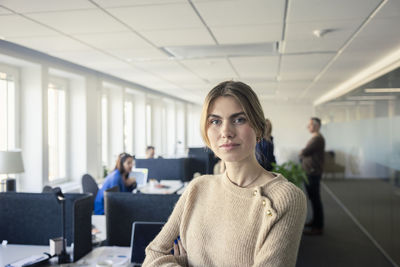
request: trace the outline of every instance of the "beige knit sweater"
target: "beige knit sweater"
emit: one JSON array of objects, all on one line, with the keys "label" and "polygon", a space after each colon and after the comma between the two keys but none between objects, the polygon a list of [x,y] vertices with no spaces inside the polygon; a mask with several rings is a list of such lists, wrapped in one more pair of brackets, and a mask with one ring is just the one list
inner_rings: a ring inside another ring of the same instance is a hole
[{"label": "beige knit sweater", "polygon": [[[300,241],[306,215],[306,199],[302,191],[279,174],[273,179],[260,186],[249,188],[241,188],[232,183],[224,173],[220,175],[206,175],[193,180],[178,201],[168,221],[156,238],[152,241],[146,249],[146,257],[143,266],[279,266],[286,267],[295,266]],[[184,247],[187,252],[187,256],[174,257],[171,253],[174,240],[180,235]]]}]

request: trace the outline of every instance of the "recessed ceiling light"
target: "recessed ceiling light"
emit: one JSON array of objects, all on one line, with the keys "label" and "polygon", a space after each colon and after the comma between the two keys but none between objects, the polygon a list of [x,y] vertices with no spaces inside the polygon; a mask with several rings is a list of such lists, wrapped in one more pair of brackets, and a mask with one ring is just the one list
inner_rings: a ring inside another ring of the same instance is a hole
[{"label": "recessed ceiling light", "polygon": [[132,59],[130,58],[126,58],[127,63],[128,62],[132,62]]},{"label": "recessed ceiling light", "polygon": [[325,34],[326,36],[326,34],[334,31],[334,29],[317,29],[313,31],[313,35],[317,37],[318,38],[324,37]]},{"label": "recessed ceiling light", "polygon": [[5,40],[5,37],[4,36],[0,36],[0,40]]},{"label": "recessed ceiling light", "polygon": [[370,95],[372,96],[354,96],[346,97],[347,100],[361,101],[368,100],[393,100],[397,98],[396,96],[386,95],[378,96],[374,96]]},{"label": "recessed ceiling light", "polygon": [[400,92],[400,88],[369,88],[364,90],[367,93],[387,93]]}]

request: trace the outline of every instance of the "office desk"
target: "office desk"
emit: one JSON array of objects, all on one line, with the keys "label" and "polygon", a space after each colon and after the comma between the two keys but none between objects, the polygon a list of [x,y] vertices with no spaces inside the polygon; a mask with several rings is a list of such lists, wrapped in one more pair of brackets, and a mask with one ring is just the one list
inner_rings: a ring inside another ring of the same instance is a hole
[{"label": "office desk", "polygon": [[[129,247],[108,247],[99,247],[94,249],[88,254],[75,263],[64,264],[60,266],[72,266],[70,267],[79,266],[95,266],[101,262],[107,262],[113,266],[132,266],[130,262],[130,253],[131,251]],[[32,255],[39,254],[49,251],[49,246],[20,245],[13,245],[1,246],[0,244],[0,266],[4,266],[10,263]],[[46,266],[52,266],[57,265],[57,258],[53,258]]]},{"label": "office desk", "polygon": [[186,187],[187,183],[183,183],[179,180],[162,180],[157,184],[147,183],[146,185],[138,189],[141,193],[148,194],[169,194],[180,193],[178,192],[182,190],[181,189]]}]

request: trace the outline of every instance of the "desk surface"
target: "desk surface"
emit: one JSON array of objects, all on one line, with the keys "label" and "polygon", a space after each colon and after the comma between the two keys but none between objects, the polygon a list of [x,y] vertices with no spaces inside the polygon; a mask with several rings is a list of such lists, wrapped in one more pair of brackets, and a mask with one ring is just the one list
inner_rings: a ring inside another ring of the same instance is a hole
[{"label": "desk surface", "polygon": [[[105,247],[97,247],[84,257],[75,263],[65,264],[61,266],[95,266],[101,262],[106,262],[112,266],[131,266],[130,260],[130,256],[131,250],[129,247]],[[49,246],[20,245],[13,245],[1,246],[0,244],[0,266],[4,266],[8,264],[32,255],[39,254],[49,251]],[[57,258],[53,258],[48,265],[57,265]]]}]

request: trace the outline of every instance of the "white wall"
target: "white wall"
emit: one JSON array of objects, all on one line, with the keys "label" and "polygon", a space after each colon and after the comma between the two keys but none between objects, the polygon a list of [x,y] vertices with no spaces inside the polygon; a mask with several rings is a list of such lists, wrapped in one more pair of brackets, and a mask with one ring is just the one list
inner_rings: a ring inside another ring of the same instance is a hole
[{"label": "white wall", "polygon": [[311,137],[306,127],[309,121],[310,117],[314,116],[314,109],[311,104],[301,103],[282,102],[260,101],[263,108],[265,117],[270,119],[272,124],[272,135],[274,138],[274,150],[277,162],[279,164],[283,163],[290,160],[297,162],[299,152],[306,144]]}]

